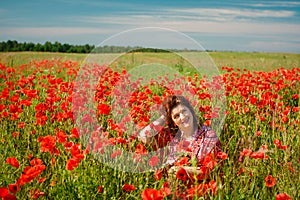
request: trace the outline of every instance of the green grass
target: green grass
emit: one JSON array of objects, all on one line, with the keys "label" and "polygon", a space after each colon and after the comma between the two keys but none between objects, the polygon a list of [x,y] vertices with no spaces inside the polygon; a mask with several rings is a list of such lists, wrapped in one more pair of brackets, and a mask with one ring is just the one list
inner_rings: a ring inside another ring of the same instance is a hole
[{"label": "green grass", "polygon": [[296,68],[300,67],[300,54],[278,53],[262,53],[258,52],[254,53],[248,52],[211,52],[209,54],[218,66],[226,66],[234,67],[245,68],[252,71],[270,71],[274,69],[281,68],[291,69],[296,67]]},{"label": "green grass", "polygon": [[35,61],[58,59],[59,59],[63,61],[70,60],[77,62],[75,61],[82,62],[87,55],[87,54],[64,53],[56,53],[36,52],[1,52],[0,55],[0,62],[6,64],[10,66],[17,66]]},{"label": "green grass", "polygon": [[222,66],[225,66],[247,69],[253,71],[270,71],[282,67],[288,69],[296,67],[300,67],[300,54],[280,53],[271,53],[249,52],[221,52],[197,53],[193,52],[189,53],[145,53],[111,54],[91,55],[89,58],[87,54],[61,53],[24,52],[0,52],[0,62],[5,63],[10,66],[18,66],[33,61],[59,59],[63,61],[70,60],[77,62],[84,62],[87,57],[89,60],[96,60],[101,63],[106,62],[112,63],[120,67],[125,66],[129,69],[140,65],[153,63],[157,63],[174,67],[178,71],[182,70],[183,72],[190,71],[185,69],[191,65],[182,56],[188,55],[193,56],[201,56],[207,60],[210,58],[220,70]]}]

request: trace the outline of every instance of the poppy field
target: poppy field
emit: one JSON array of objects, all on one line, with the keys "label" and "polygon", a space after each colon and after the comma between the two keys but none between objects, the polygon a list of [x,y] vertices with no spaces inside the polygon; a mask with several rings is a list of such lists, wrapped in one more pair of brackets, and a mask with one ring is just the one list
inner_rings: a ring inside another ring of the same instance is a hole
[{"label": "poppy field", "polygon": [[[223,151],[212,157],[208,155],[201,164],[202,174],[190,180],[181,166],[185,165],[194,166],[194,162],[183,156],[176,164],[178,168],[173,177],[167,177],[161,167],[160,158],[150,153],[163,145],[159,143],[155,147],[142,144],[137,138],[135,132],[149,124],[156,117],[148,115],[169,94],[174,93],[171,86],[187,83],[184,88],[194,99],[195,110],[201,122],[211,126],[217,115],[210,105],[211,96],[205,81],[202,77],[195,75],[179,77],[172,80],[167,77],[161,77],[164,87],[156,82],[134,88],[125,99],[128,112],[122,114],[122,92],[117,89],[138,84],[129,80],[126,66],[120,70],[109,66],[93,66],[93,70],[87,69],[88,77],[97,77],[97,83],[94,87],[87,82],[78,82],[79,70],[85,67],[79,61],[45,60],[32,61],[18,65],[0,64],[0,198],[5,199],[216,199],[299,199],[300,167],[300,106],[299,102],[300,80],[300,68],[275,68],[267,72],[236,68],[232,66],[222,66],[215,87],[220,83],[224,83],[224,94],[226,98],[226,110],[222,110],[224,121],[218,133]],[[77,84],[89,88],[95,87],[92,96],[93,106],[86,108],[83,104],[89,96],[88,90],[79,90]],[[121,156],[125,152],[132,152],[134,157]],[[98,157],[108,157],[109,163],[104,159]],[[124,159],[121,164],[115,160]]]}]

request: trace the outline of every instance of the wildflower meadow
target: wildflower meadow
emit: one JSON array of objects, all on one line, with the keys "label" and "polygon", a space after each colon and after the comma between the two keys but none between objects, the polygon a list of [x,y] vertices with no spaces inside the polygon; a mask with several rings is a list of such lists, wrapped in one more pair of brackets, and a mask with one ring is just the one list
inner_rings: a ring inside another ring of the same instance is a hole
[{"label": "wildflower meadow", "polygon": [[[25,64],[11,66],[6,63],[0,64],[0,198],[5,199],[174,199],[299,199],[300,167],[300,107],[299,102],[300,80],[300,68],[275,68],[266,72],[225,66],[220,67],[220,73],[215,79],[214,88],[223,83],[226,109],[216,113],[211,104],[212,97],[204,77],[194,74],[171,78],[161,74],[160,82],[154,81],[140,85],[141,79],[132,80],[128,75],[128,69],[124,66],[118,69],[110,66],[98,65],[89,68],[76,61],[53,59],[27,61]],[[182,91],[188,92],[200,121],[206,125],[211,126],[221,113],[223,117],[222,126],[218,132],[223,151],[214,157],[207,156],[203,161],[201,177],[194,177],[194,181],[187,183],[185,171],[179,168],[184,165],[193,165],[193,161],[184,157],[177,163],[178,169],[172,180],[164,175],[160,157],[151,153],[163,146],[164,141],[159,141],[156,147],[146,146],[137,139],[136,133],[151,122],[157,116],[151,116],[166,96],[175,92],[180,95]],[[97,85],[91,85],[87,82],[77,80],[82,75],[97,78]],[[87,88],[93,88],[94,93],[90,94]],[[88,68],[79,75],[79,69]],[[185,88],[172,89],[183,84]],[[182,193],[178,195],[178,188],[182,188]],[[122,95],[125,90],[129,96]],[[89,107],[84,106],[90,100]]]}]

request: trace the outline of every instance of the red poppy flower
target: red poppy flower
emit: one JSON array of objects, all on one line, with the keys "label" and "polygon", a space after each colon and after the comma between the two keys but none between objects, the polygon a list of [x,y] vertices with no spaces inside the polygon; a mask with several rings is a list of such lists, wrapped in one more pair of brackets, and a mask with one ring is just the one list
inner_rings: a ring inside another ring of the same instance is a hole
[{"label": "red poppy flower", "polygon": [[46,181],[46,179],[47,178],[43,177],[38,179],[38,183],[42,183]]},{"label": "red poppy flower", "polygon": [[17,159],[13,157],[10,157],[6,159],[6,163],[9,164],[14,167],[19,168],[19,163]]},{"label": "red poppy flower", "polygon": [[261,116],[259,117],[261,121],[265,121],[267,119],[265,117]]},{"label": "red poppy flower", "polygon": [[121,155],[122,154],[122,150],[115,150],[111,155],[111,157],[112,159],[116,157]]},{"label": "red poppy flower", "polygon": [[56,133],[57,140],[59,143],[63,143],[66,142],[67,136],[64,131],[61,131],[61,130]]},{"label": "red poppy flower", "polygon": [[70,148],[71,154],[73,157],[73,158],[78,160],[79,161],[83,159],[84,159],[83,151],[80,149],[82,147],[78,144],[75,144]]},{"label": "red poppy flower", "polygon": [[87,114],[84,114],[81,119],[81,123],[92,123],[93,121],[93,117],[92,119],[91,115]]},{"label": "red poppy flower", "polygon": [[15,196],[11,194],[7,194],[3,199],[4,200],[17,200],[16,196]]},{"label": "red poppy flower", "polygon": [[127,142],[127,140],[126,139],[121,137],[117,137],[116,139],[115,137],[116,142],[120,144],[126,144]]},{"label": "red poppy flower", "polygon": [[295,94],[291,96],[293,97],[291,98],[295,99],[299,99],[299,94]]},{"label": "red poppy flower", "polygon": [[226,153],[222,152],[218,152],[217,154],[217,158],[220,159],[224,160],[228,158],[228,155]]},{"label": "red poppy flower", "polygon": [[183,157],[175,163],[176,166],[180,166],[189,165],[190,163],[189,162],[189,158],[187,157]]},{"label": "red poppy flower", "polygon": [[24,123],[26,122],[18,122],[18,128],[24,128],[26,124]]},{"label": "red poppy flower", "polygon": [[161,192],[165,197],[171,195],[172,193],[168,182],[165,182],[162,186],[162,188],[160,190]]},{"label": "red poppy flower", "polygon": [[263,150],[267,150],[268,148],[268,146],[266,145],[262,145],[261,148]]},{"label": "red poppy flower", "polygon": [[286,150],[288,146],[286,145],[281,145],[279,148],[283,150]]},{"label": "red poppy flower", "polygon": [[276,180],[275,179],[272,175],[267,175],[269,176],[265,177],[264,182],[265,180],[265,185],[268,187],[272,187],[276,184]]},{"label": "red poppy flower", "polygon": [[14,194],[16,194],[16,191],[17,193],[20,189],[20,188],[18,184],[9,184],[8,187],[10,192]]},{"label": "red poppy flower", "polygon": [[208,183],[208,188],[209,188],[212,194],[216,194],[217,190],[217,185],[216,181],[212,180]]},{"label": "red poppy flower", "polygon": [[207,192],[207,190],[209,186],[210,185],[206,184],[201,183],[201,184],[196,185],[192,187],[187,190],[187,197],[189,197],[191,199],[197,195],[199,197],[205,195]]},{"label": "red poppy flower", "polygon": [[281,141],[277,139],[274,140],[274,145],[278,147],[282,146],[281,145]]},{"label": "red poppy flower", "polygon": [[293,172],[294,174],[295,170],[292,166],[292,163],[290,162],[288,162],[287,165],[288,165],[288,169],[292,172]]},{"label": "red poppy flower", "polygon": [[276,200],[291,200],[291,198],[288,194],[284,193],[281,193],[276,195]]},{"label": "red poppy flower", "polygon": [[211,126],[211,120],[206,120],[204,123],[205,126]]},{"label": "red poppy flower", "polygon": [[80,138],[79,132],[78,132],[77,128],[72,128],[71,131],[71,138]]},{"label": "red poppy flower", "polygon": [[30,165],[33,166],[38,165],[42,165],[43,163],[44,162],[40,159],[38,158],[34,158],[30,161]]},{"label": "red poppy flower", "polygon": [[[293,107],[292,110],[292,112],[299,112],[300,111],[300,107]],[[1,109],[0,108],[0,110],[1,110]]]},{"label": "red poppy flower", "polygon": [[144,190],[141,195],[143,200],[162,200],[164,197],[161,191],[155,189],[149,188],[148,188]]},{"label": "red poppy flower", "polygon": [[78,160],[73,158],[72,158],[68,160],[66,165],[66,169],[69,170],[74,170],[79,164]]},{"label": "red poppy flower", "polygon": [[12,135],[14,137],[19,137],[20,136],[20,132],[13,132]]},{"label": "red poppy flower", "polygon": [[154,175],[154,177],[156,180],[160,180],[162,178],[163,174],[163,169],[160,169],[156,170],[156,171]]},{"label": "red poppy flower", "polygon": [[103,186],[98,186],[97,192],[100,193],[104,192],[103,191]]},{"label": "red poppy flower", "polygon": [[254,105],[255,105],[258,100],[256,97],[252,96],[249,97],[249,102]]},{"label": "red poppy flower", "polygon": [[8,88],[4,88],[2,92],[1,93],[1,98],[5,100],[8,99],[8,98],[10,94],[9,93],[9,89]]},{"label": "red poppy flower", "polygon": [[159,158],[156,156],[152,156],[148,161],[149,166],[153,167],[157,166],[159,162]]},{"label": "red poppy flower", "polygon": [[20,114],[21,110],[17,105],[10,104],[12,105],[9,105],[9,109],[10,113],[14,113],[19,112]]},{"label": "red poppy flower", "polygon": [[110,107],[108,105],[104,104],[99,104],[97,108],[98,112],[98,114],[108,115],[110,112]]},{"label": "red poppy flower", "polygon": [[239,161],[241,158],[241,161],[243,157],[246,156],[250,156],[252,154],[252,150],[248,149],[243,149],[242,153],[241,151],[240,153],[240,157]]},{"label": "red poppy flower", "polygon": [[136,147],[136,151],[134,151],[138,154],[146,154],[147,152],[147,150],[143,144],[139,143]]},{"label": "red poppy flower", "polygon": [[279,148],[279,149],[286,150],[287,149],[287,145],[282,145],[280,140],[276,139],[274,141],[275,146]]},{"label": "red poppy flower", "polygon": [[1,187],[0,190],[0,197],[3,198],[9,194],[9,190],[7,188],[3,187]]},{"label": "red poppy flower", "polygon": [[184,168],[180,168],[177,172],[176,175],[177,179],[181,180],[185,182],[187,179],[188,181],[188,175],[185,169]]},{"label": "red poppy flower", "polygon": [[201,164],[205,166],[206,167],[211,170],[214,169],[214,168],[218,163],[215,157],[210,153],[206,155],[203,159],[202,161],[201,159]]},{"label": "red poppy flower", "polygon": [[237,176],[238,176],[245,172],[246,170],[245,169],[241,167],[239,171],[237,172]]},{"label": "red poppy flower", "polygon": [[124,191],[128,192],[136,190],[137,189],[133,186],[135,185],[132,185],[125,183],[122,188]]},{"label": "red poppy flower", "polygon": [[41,148],[41,152],[50,152],[52,154],[59,155],[59,152],[57,148],[56,147],[56,137],[49,135],[45,136],[40,136],[37,141],[40,143]]},{"label": "red poppy flower", "polygon": [[21,186],[32,181],[33,180],[39,175],[46,169],[46,166],[44,165],[35,165],[33,166],[29,166],[25,167],[25,168],[22,173],[20,177],[17,181],[17,184]]},{"label": "red poppy flower", "polygon": [[285,116],[282,116],[281,120],[283,123],[287,123],[289,120],[290,119]]},{"label": "red poppy flower", "polygon": [[205,180],[203,179],[207,178],[208,172],[209,172],[207,167],[203,166],[202,166],[198,168],[197,169],[198,173],[196,177],[198,181],[199,180]]},{"label": "red poppy flower", "polygon": [[262,133],[261,131],[256,131],[255,135],[259,137]]},{"label": "red poppy flower", "polygon": [[270,157],[263,152],[254,152],[252,153],[251,153],[250,157],[256,159],[267,159]]}]

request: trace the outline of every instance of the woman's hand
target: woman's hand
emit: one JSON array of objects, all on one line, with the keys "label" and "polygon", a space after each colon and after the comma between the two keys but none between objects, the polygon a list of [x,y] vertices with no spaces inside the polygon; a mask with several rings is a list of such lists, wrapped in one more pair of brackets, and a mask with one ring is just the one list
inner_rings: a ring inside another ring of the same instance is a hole
[{"label": "woman's hand", "polygon": [[159,109],[159,111],[160,115],[164,117],[164,120],[166,118],[167,114],[165,107],[161,105]]},{"label": "woman's hand", "polygon": [[172,175],[176,175],[177,171],[181,168],[178,166],[173,166],[168,170],[168,174]]},{"label": "woman's hand", "polygon": [[168,174],[173,175],[177,176],[176,175],[179,169],[183,168],[186,172],[189,177],[194,177],[196,174],[196,176],[201,173],[202,173],[202,171],[197,169],[196,167],[190,166],[175,166],[171,167],[168,171]]}]

